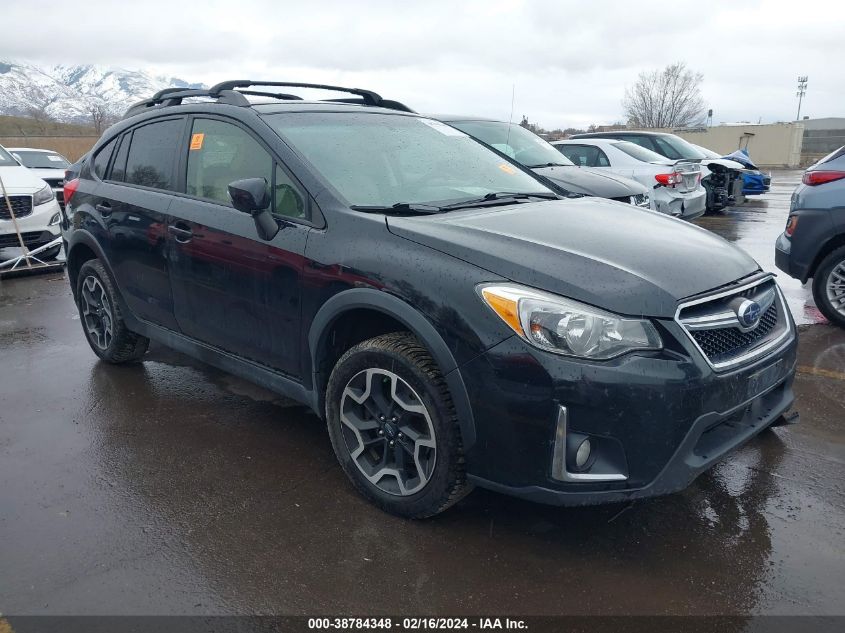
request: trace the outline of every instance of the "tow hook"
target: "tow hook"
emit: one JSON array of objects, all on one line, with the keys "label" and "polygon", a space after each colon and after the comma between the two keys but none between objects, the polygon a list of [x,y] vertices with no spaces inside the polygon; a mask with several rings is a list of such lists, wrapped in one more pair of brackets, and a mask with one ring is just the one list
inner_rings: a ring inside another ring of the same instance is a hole
[{"label": "tow hook", "polygon": [[793,411],[784,413],[771,424],[772,427],[791,425],[798,424],[800,419],[800,415],[797,411]]}]

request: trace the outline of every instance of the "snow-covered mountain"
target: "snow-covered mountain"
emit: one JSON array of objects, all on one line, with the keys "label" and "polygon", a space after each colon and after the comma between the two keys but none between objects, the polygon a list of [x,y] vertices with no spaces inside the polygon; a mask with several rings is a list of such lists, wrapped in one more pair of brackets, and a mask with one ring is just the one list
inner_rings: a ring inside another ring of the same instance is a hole
[{"label": "snow-covered mountain", "polygon": [[30,115],[34,110],[43,110],[53,119],[64,122],[90,122],[92,107],[100,104],[112,115],[121,115],[132,104],[168,87],[196,88],[205,86],[201,84],[191,84],[177,78],[155,76],[145,71],[90,65],[70,66],[64,65],[46,66],[0,59],[0,114],[15,115]]}]

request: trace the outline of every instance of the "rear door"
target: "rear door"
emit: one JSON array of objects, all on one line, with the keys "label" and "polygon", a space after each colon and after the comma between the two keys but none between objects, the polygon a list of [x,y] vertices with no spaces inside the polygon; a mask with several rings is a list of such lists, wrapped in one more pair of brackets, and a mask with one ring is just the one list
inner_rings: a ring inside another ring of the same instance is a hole
[{"label": "rear door", "polygon": [[[180,187],[183,194],[175,200],[170,210],[169,241],[171,273],[177,322],[185,334],[201,342],[258,362],[295,377],[299,376],[300,320],[300,282],[311,208],[305,190],[274,157],[262,140],[234,120],[208,116],[191,119],[191,133],[182,148]],[[259,239],[252,217],[232,208],[227,189],[228,183],[245,178],[265,178],[272,195],[272,211],[283,227],[270,242]]]},{"label": "rear door", "polygon": [[178,150],[185,131],[185,117],[169,117],[145,123],[126,132],[117,140],[118,146],[97,192],[100,198],[95,208],[108,230],[108,255],[118,286],[129,308],[136,317],[172,329],[178,328],[175,318],[166,249],[167,216],[176,182]]}]

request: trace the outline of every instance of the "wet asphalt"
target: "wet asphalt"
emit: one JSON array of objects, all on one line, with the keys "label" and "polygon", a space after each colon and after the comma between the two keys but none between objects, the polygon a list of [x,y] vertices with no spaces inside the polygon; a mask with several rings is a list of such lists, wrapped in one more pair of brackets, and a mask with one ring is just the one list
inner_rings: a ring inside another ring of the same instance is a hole
[{"label": "wet asphalt", "polygon": [[[155,345],[141,366],[116,367],[98,362],[86,344],[64,274],[2,281],[0,293],[0,614],[516,614],[845,614],[845,332],[824,324],[802,284],[780,277],[801,328],[796,392],[801,424],[765,432],[677,495],[628,504],[572,509],[541,506],[478,490],[445,514],[423,523],[389,517],[360,499],[337,466],[323,425],[300,407],[248,383]],[[773,242],[784,224],[790,195],[801,172],[775,172],[772,193],[697,222],[748,249],[766,269],[773,269]]]}]

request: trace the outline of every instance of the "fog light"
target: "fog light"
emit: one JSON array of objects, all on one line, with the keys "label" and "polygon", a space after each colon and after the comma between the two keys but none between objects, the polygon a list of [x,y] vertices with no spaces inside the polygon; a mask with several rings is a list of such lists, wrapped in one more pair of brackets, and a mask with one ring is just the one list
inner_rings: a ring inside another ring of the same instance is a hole
[{"label": "fog light", "polygon": [[51,218],[48,224],[48,226],[52,226],[57,224],[59,223],[61,218],[59,213],[55,213]]},{"label": "fog light", "polygon": [[579,446],[576,452],[575,459],[575,465],[580,471],[588,463],[591,453],[591,444],[589,439],[585,439]]}]

